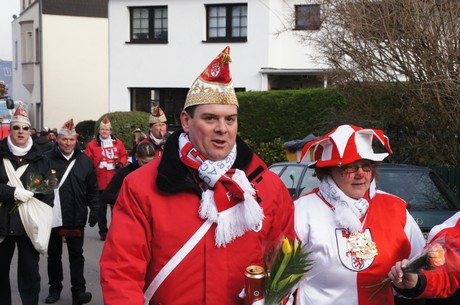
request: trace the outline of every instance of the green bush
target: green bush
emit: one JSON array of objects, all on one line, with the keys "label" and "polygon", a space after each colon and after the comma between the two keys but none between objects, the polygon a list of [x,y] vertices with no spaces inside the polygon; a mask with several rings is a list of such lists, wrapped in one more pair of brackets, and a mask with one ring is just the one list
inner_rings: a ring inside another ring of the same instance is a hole
[{"label": "green bush", "polygon": [[149,127],[149,118],[150,114],[146,112],[136,111],[131,111],[127,112],[117,112],[107,113],[103,115],[98,119],[96,123],[93,131],[95,136],[98,132],[100,122],[106,115],[111,122],[113,132],[111,133],[123,142],[126,149],[129,150],[131,149],[131,145],[132,133],[136,128],[139,128],[147,134]]},{"label": "green bush", "polygon": [[239,132],[243,138],[250,139],[258,145],[271,142],[276,138],[280,138],[286,140],[302,139],[307,135],[311,133],[318,134],[324,134],[336,126],[337,122],[330,119],[325,120],[325,118],[335,118],[334,113],[345,106],[345,101],[338,91],[332,88],[330,89],[313,89],[287,90],[256,92],[237,92],[240,107],[239,112]]}]

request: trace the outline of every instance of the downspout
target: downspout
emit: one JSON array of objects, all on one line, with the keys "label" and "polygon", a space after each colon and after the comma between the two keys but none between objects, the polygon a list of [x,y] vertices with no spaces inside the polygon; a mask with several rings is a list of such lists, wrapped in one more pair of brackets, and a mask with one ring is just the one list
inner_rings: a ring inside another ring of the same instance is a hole
[{"label": "downspout", "polygon": [[41,124],[39,131],[40,130],[41,130],[43,126],[44,122],[44,108],[43,95],[44,97],[43,90],[44,86],[43,83],[44,79],[43,78],[43,32],[42,25],[43,27],[42,20],[42,1],[44,0],[38,0],[39,4],[38,12],[39,14],[39,27],[40,43],[38,47],[40,48],[40,53],[39,51],[40,57],[39,65],[40,85],[40,114],[39,120]]}]

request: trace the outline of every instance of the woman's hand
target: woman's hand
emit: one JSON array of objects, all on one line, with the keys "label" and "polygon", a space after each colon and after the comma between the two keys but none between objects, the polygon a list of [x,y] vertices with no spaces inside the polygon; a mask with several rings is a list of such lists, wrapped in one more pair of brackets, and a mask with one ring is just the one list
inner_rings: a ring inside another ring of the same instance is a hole
[{"label": "woman's hand", "polygon": [[391,280],[394,286],[400,289],[410,289],[415,287],[418,281],[418,274],[409,272],[403,272],[404,268],[408,266],[408,260],[404,258],[404,260],[396,262],[397,263],[393,266],[388,274],[388,276]]}]

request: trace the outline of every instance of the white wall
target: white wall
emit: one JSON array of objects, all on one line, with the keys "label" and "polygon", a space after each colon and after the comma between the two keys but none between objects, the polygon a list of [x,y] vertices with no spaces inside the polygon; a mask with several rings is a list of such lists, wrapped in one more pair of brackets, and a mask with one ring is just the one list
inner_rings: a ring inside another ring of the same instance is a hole
[{"label": "white wall", "polygon": [[43,21],[43,99],[44,113],[43,124],[48,127],[60,128],[67,119],[73,118],[75,123],[85,120],[97,120],[100,116],[108,111],[108,20],[104,18],[75,17],[51,15],[43,15]]},{"label": "white wall", "polygon": [[[205,3],[213,4],[239,2],[226,0],[199,1],[179,0],[166,2],[154,0],[109,0],[110,43],[110,111],[126,111],[130,109],[130,96],[128,87],[169,87],[188,88],[202,71],[226,45],[230,45],[232,58],[231,71],[235,87],[243,87],[247,90],[259,91],[265,88],[260,68],[299,69],[317,68],[311,62],[305,48],[290,34],[276,36],[285,10],[285,1],[248,0],[248,41],[243,43],[206,43],[206,16]],[[148,6],[168,4],[168,23],[169,31],[167,44],[129,44],[130,20],[128,6]]]},{"label": "white wall", "polygon": [[[26,110],[33,126],[38,127],[40,113],[35,113],[36,105],[40,104],[40,72],[39,65],[35,64],[28,64],[24,69],[32,73],[27,75],[33,75],[33,86],[29,86],[30,92],[23,84],[23,64],[24,61],[22,57],[23,51],[23,40],[21,34],[21,27],[20,22],[31,22],[34,42],[37,39],[35,29],[39,27],[38,3],[34,2],[26,11],[22,11],[20,16],[12,22],[13,57],[12,61],[13,75],[14,99],[23,101],[26,106]],[[34,56],[35,54],[35,42],[34,44]],[[38,61],[39,57],[34,60]]]}]

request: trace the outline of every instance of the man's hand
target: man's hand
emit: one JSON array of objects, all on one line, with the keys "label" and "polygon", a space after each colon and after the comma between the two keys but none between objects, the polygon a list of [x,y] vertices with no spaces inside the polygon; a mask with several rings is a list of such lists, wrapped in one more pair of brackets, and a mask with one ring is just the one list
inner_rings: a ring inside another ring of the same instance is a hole
[{"label": "man's hand", "polygon": [[96,210],[91,210],[90,215],[89,213],[89,218],[88,222],[90,227],[94,227],[98,221],[98,211]]},{"label": "man's hand", "polygon": [[408,260],[404,258],[404,260],[396,262],[397,263],[393,266],[388,274],[388,276],[391,280],[394,286],[400,289],[410,289],[415,287],[418,281],[418,274],[414,273],[407,272],[403,272],[403,270],[408,264]]},{"label": "man's hand", "polygon": [[32,198],[34,195],[34,193],[30,191],[16,187],[16,188],[14,192],[14,199],[17,201],[21,202],[25,202]]}]

